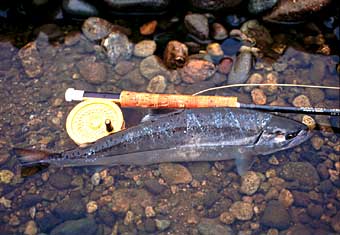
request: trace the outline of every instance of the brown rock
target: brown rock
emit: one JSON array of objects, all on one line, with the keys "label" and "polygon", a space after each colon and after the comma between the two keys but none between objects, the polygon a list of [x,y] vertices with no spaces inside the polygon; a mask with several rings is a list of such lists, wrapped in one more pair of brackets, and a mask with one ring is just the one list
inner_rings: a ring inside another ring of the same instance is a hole
[{"label": "brown rock", "polygon": [[106,68],[104,63],[100,63],[83,60],[84,61],[80,61],[77,66],[81,75],[85,78],[84,79],[90,83],[97,84],[99,84],[105,81],[106,81]]},{"label": "brown rock", "polygon": [[32,78],[37,77],[42,75],[43,71],[42,69],[43,63],[40,56],[35,42],[30,42],[23,47],[19,50],[18,55],[21,60],[21,62],[23,66],[28,77]]},{"label": "brown rock", "polygon": [[262,105],[266,104],[267,100],[267,98],[263,91],[263,90],[257,88],[251,91],[251,93],[252,99],[255,104]]},{"label": "brown rock", "polygon": [[222,223],[227,224],[231,224],[235,221],[235,217],[232,213],[228,212],[222,212],[224,213],[220,214],[219,219]]},{"label": "brown rock", "polygon": [[203,81],[210,77],[215,73],[216,69],[214,64],[208,61],[195,59],[190,59],[180,71],[180,74],[183,80],[184,81],[188,83],[194,83],[198,82]]},{"label": "brown rock", "polygon": [[338,212],[331,220],[331,225],[335,232],[336,231],[338,233],[340,233],[340,212]]},{"label": "brown rock", "polygon": [[243,1],[241,0],[190,0],[191,3],[193,7],[206,11],[217,10],[215,11],[222,10],[227,10],[230,8],[232,8],[238,5]]},{"label": "brown rock", "polygon": [[165,179],[168,184],[182,184],[180,183],[186,184],[191,182],[192,180],[192,176],[190,172],[187,168],[180,164],[170,163],[162,163],[164,164],[160,164],[159,169],[163,178]]},{"label": "brown rock", "polygon": [[140,27],[140,34],[145,35],[150,35],[154,33],[156,29],[158,22],[155,20],[148,22],[144,24]]},{"label": "brown rock", "polygon": [[150,80],[148,85],[146,89],[148,92],[153,93],[163,93],[165,90],[167,85],[165,77],[161,75],[158,75],[156,76]]},{"label": "brown rock", "polygon": [[137,43],[134,48],[134,56],[141,57],[147,57],[153,55],[153,54],[156,50],[156,45],[155,41],[151,40],[144,40]]},{"label": "brown rock", "polygon": [[293,105],[296,107],[311,107],[311,105],[310,101],[308,97],[304,95],[300,95],[296,97],[295,97],[293,101]]},{"label": "brown rock", "polygon": [[187,59],[188,55],[188,49],[186,45],[178,41],[173,40],[173,41],[168,42],[164,52],[164,62],[167,67],[172,69],[181,68],[183,67]]},{"label": "brown rock", "polygon": [[[267,74],[263,82],[261,83],[266,84],[277,84],[278,82],[278,78],[276,73],[275,73],[272,72]],[[261,86],[260,88],[266,92],[264,93],[271,95],[269,94],[273,94],[278,91],[278,86],[272,85],[274,86]]]},{"label": "brown rock", "polygon": [[216,40],[222,40],[227,38],[228,37],[228,33],[226,29],[222,24],[218,23],[213,23],[211,27],[212,27],[212,33],[211,31],[212,37]]},{"label": "brown rock", "polygon": [[292,193],[288,190],[286,189],[282,189],[279,195],[278,200],[281,204],[287,208],[291,206],[293,204],[294,200]]},{"label": "brown rock", "polygon": [[251,203],[244,202],[240,201],[237,201],[231,205],[230,209],[230,213],[231,213],[239,220],[250,220],[253,216],[254,212],[253,211],[253,207]]},{"label": "brown rock", "polygon": [[241,183],[240,192],[245,194],[247,195],[251,195],[255,193],[258,189],[259,188],[261,183],[261,179],[257,173],[253,171],[247,171],[246,174],[241,177]]},{"label": "brown rock", "polygon": [[275,8],[269,13],[265,16],[263,18],[265,21],[283,23],[287,22],[291,22],[304,21],[306,17],[321,10],[331,3],[331,0],[299,0],[291,1],[283,0],[279,0]]},{"label": "brown rock", "polygon": [[127,189],[123,188],[125,189],[119,189],[115,190],[112,194],[112,211],[116,213],[125,213],[129,210],[133,211],[134,212],[139,211],[137,212],[142,212],[146,206],[148,206],[152,205],[152,197],[150,193],[143,189]]}]

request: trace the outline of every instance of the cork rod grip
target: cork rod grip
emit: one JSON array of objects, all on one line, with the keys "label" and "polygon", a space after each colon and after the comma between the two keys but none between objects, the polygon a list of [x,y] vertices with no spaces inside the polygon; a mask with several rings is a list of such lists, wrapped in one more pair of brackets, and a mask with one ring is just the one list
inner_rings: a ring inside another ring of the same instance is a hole
[{"label": "cork rod grip", "polygon": [[221,107],[238,107],[237,97],[211,96],[197,96],[185,95],[163,94],[155,94],[134,92],[126,91],[122,91],[120,97],[120,101],[121,107],[132,107],[155,108],[198,108]]}]

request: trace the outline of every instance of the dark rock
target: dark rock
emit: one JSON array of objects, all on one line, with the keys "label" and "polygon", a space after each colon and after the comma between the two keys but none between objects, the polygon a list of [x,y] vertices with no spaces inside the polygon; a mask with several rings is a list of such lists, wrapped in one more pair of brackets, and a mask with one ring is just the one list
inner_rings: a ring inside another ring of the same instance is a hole
[{"label": "dark rock", "polygon": [[206,11],[213,11],[226,10],[230,10],[230,8],[233,8],[240,4],[243,1],[241,0],[190,0],[190,2],[194,8],[197,8]]},{"label": "dark rock", "polygon": [[114,70],[117,74],[122,76],[133,70],[135,66],[135,63],[130,61],[121,61],[119,62],[115,65]]},{"label": "dark rock", "polygon": [[113,32],[109,34],[107,38],[103,39],[101,45],[105,48],[106,52],[111,64],[117,64],[119,61],[124,60],[128,60],[131,58],[133,51],[133,45],[129,40],[126,35],[119,32]]},{"label": "dark rock", "polygon": [[78,219],[84,216],[85,212],[85,205],[82,200],[80,200],[77,198],[67,198],[58,203],[57,205],[55,209],[54,208],[54,213],[60,218],[63,220]]},{"label": "dark rock", "polygon": [[167,79],[171,76],[171,74],[169,70],[167,68],[162,62],[162,60],[158,57],[154,55],[153,55],[146,58],[141,61],[139,69],[141,74],[146,78],[149,79],[149,80],[158,75],[162,75],[163,76]]},{"label": "dark rock", "polygon": [[232,235],[234,234],[231,228],[231,227],[225,225],[221,225],[212,220],[205,219],[199,223],[197,227],[200,235]]},{"label": "dark rock", "polygon": [[99,14],[98,9],[93,5],[87,1],[81,0],[63,0],[62,5],[63,10],[68,14],[70,15],[84,17],[95,16]]},{"label": "dark rock", "polygon": [[188,167],[190,171],[191,172],[194,179],[201,181],[205,179],[207,174],[209,173],[211,167],[209,163],[207,162],[192,162],[194,163],[190,163]]},{"label": "dark rock", "polygon": [[38,203],[42,201],[44,199],[40,196],[42,195],[34,194],[28,194],[23,197],[22,203],[21,205],[26,208],[31,207]]},{"label": "dark rock", "polygon": [[309,227],[307,227],[301,224],[297,224],[295,225],[289,229],[287,234],[294,235],[312,235],[314,234]]},{"label": "dark rock", "polygon": [[321,182],[319,186],[319,190],[324,193],[330,193],[332,191],[333,187],[332,182],[329,180],[325,180]]},{"label": "dark rock", "polygon": [[323,209],[321,205],[311,204],[309,204],[307,208],[307,211],[310,216],[314,218],[319,219],[323,213]]},{"label": "dark rock", "polygon": [[36,37],[40,34],[44,34],[48,40],[53,41],[58,39],[62,37],[64,34],[58,25],[54,24],[45,24],[35,29],[33,33]]},{"label": "dark rock", "polygon": [[225,40],[224,40],[222,44],[221,43],[221,47],[225,55],[227,55],[234,56],[239,50],[243,44],[240,40],[233,38],[229,38]]},{"label": "dark rock", "polygon": [[35,220],[37,223],[39,227],[40,231],[45,232],[49,231],[53,228],[62,221],[53,215],[54,214],[49,213],[45,213],[42,217],[37,217]]},{"label": "dark rock", "polygon": [[147,218],[144,223],[145,231],[151,233],[155,232],[156,230],[156,224],[154,220],[149,218]]},{"label": "dark rock", "polygon": [[104,0],[113,12],[119,14],[139,14],[162,13],[166,11],[169,4],[170,4],[170,0],[127,0],[123,1],[109,0]]},{"label": "dark rock", "polygon": [[208,21],[207,17],[201,14],[189,14],[185,16],[184,23],[188,31],[192,34],[200,39],[204,40],[208,38],[209,36],[209,30]]},{"label": "dark rock", "polygon": [[228,84],[240,84],[244,83],[248,80],[250,71],[252,67],[252,60],[253,58],[251,53],[249,52],[241,52],[237,57],[233,65],[228,77]]},{"label": "dark rock", "polygon": [[146,180],[144,183],[145,188],[150,192],[155,195],[157,195],[163,192],[166,188],[165,186],[160,184],[156,179],[148,179],[150,180]]},{"label": "dark rock", "polygon": [[215,191],[211,191],[207,193],[203,199],[203,203],[204,207],[208,209],[212,207],[216,201],[220,199],[221,196]]},{"label": "dark rock", "polygon": [[214,64],[210,62],[205,60],[191,59],[185,65],[180,71],[181,78],[182,78],[184,82],[189,83],[195,83],[203,81],[214,75],[216,71],[215,65]]},{"label": "dark rock", "polygon": [[287,23],[292,22],[290,23],[305,21],[307,17],[312,15],[314,13],[318,12],[330,4],[332,0],[294,0],[296,1],[279,0],[275,8],[269,13],[262,18],[266,21],[278,23]]},{"label": "dark rock", "polygon": [[102,222],[106,225],[112,228],[116,221],[116,217],[114,213],[107,207],[105,207],[98,210],[98,216],[101,222]]},{"label": "dark rock", "polygon": [[92,218],[82,218],[84,219],[74,220],[70,220],[63,223],[59,225],[52,230],[50,234],[53,235],[74,235],[78,234],[87,235],[92,235],[96,234],[97,226],[94,219]]},{"label": "dark rock", "polygon": [[314,187],[319,184],[320,180],[319,176],[314,166],[307,162],[289,162],[284,165],[279,172],[279,175],[286,180],[291,181],[298,182],[301,187],[301,188],[310,189]]},{"label": "dark rock", "polygon": [[223,58],[220,62],[219,66],[218,67],[218,71],[223,74],[228,74],[230,71],[232,67],[233,63],[233,60],[229,57],[225,57],[227,58]]},{"label": "dark rock", "polygon": [[310,198],[309,197],[308,193],[297,191],[293,191],[295,190],[291,191],[294,199],[294,205],[303,207],[307,207],[311,202]]},{"label": "dark rock", "polygon": [[270,9],[279,1],[277,0],[250,0],[248,4],[248,9],[250,13],[254,14],[258,14]]},{"label": "dark rock", "polygon": [[65,171],[58,171],[57,173],[50,175],[49,179],[49,183],[54,187],[57,189],[66,189],[70,187],[71,185],[72,177],[64,172]]},{"label": "dark rock", "polygon": [[334,231],[338,233],[340,233],[340,211],[338,211],[336,215],[333,217],[332,217],[331,221],[331,225]]},{"label": "dark rock", "polygon": [[280,229],[284,229],[288,228],[290,224],[290,220],[291,220],[287,210],[285,208],[282,204],[277,201],[270,201],[267,205],[261,218],[261,223],[266,226],[275,228]]}]

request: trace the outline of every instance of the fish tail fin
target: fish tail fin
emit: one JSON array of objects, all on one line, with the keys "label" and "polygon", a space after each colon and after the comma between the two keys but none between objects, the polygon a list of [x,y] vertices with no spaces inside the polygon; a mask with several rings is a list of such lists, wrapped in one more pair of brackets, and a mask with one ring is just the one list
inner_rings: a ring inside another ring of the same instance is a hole
[{"label": "fish tail fin", "polygon": [[14,154],[17,158],[21,166],[26,167],[28,167],[43,164],[48,164],[47,160],[48,160],[50,156],[55,155],[55,154],[46,151],[40,150],[26,149],[18,148],[14,148],[13,151]]}]

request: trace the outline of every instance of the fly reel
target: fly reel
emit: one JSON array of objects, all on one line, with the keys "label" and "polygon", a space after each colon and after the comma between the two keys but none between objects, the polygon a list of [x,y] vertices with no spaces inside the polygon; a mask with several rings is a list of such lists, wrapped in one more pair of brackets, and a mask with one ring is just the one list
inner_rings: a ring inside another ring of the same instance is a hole
[{"label": "fly reel", "polygon": [[110,134],[121,130],[125,127],[123,115],[119,106],[113,102],[108,100],[102,99],[89,99],[79,103],[72,109],[67,118],[66,123],[66,129],[68,134],[73,141],[79,145],[93,142]]}]

